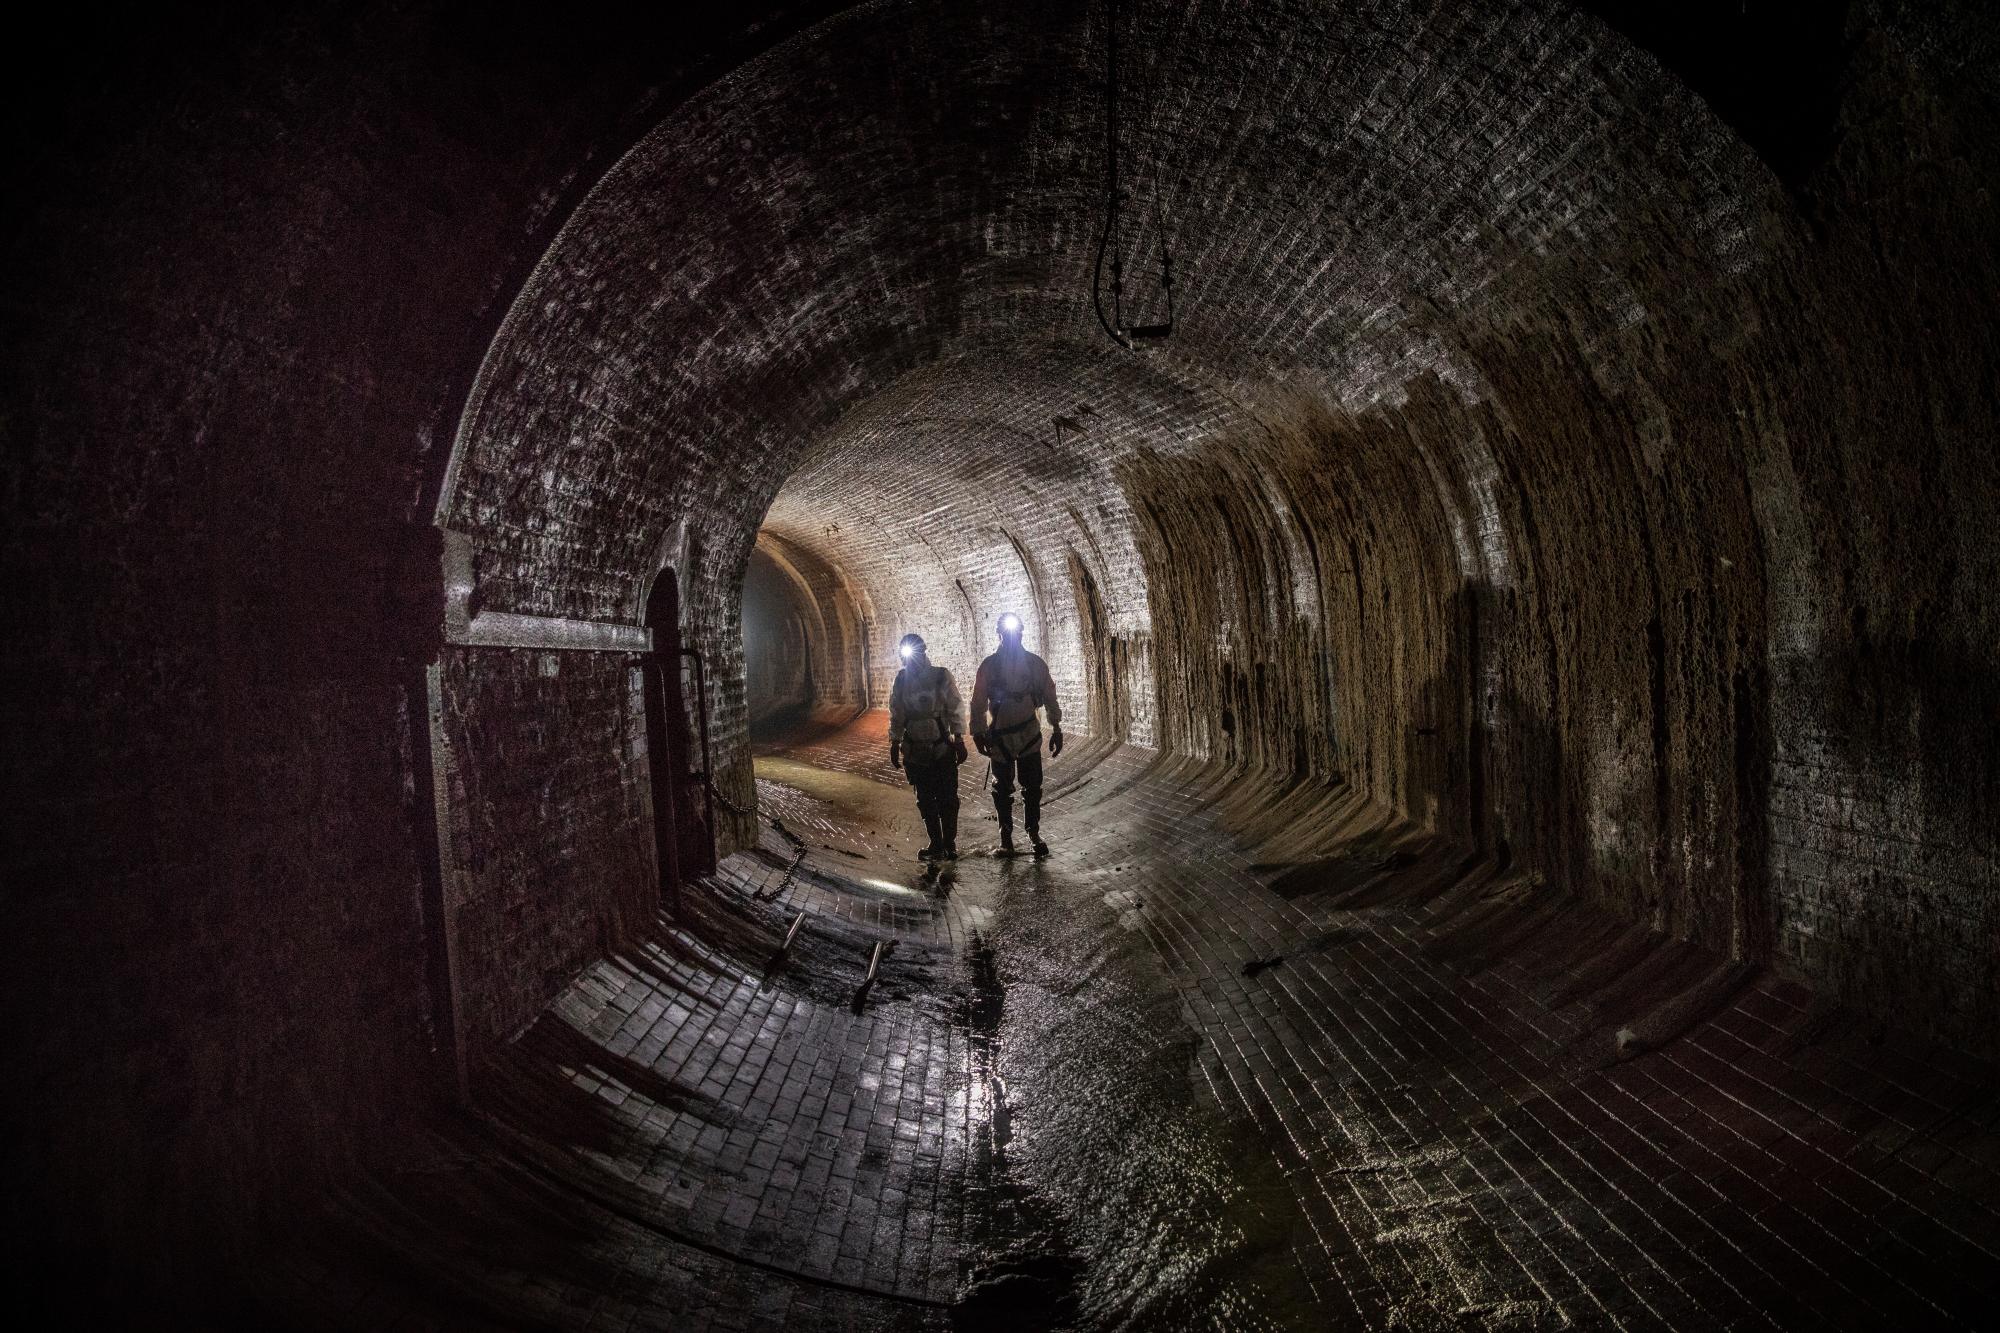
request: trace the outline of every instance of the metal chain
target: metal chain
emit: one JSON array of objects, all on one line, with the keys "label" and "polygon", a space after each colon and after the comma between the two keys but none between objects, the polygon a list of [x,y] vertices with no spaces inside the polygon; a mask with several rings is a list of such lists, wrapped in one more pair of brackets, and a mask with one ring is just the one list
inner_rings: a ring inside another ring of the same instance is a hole
[{"label": "metal chain", "polygon": [[757,891],[752,894],[752,901],[767,902],[776,900],[792,885],[795,876],[807,853],[805,846],[801,844],[783,877],[775,888],[765,891]]},{"label": "metal chain", "polygon": [[740,817],[755,820],[756,810],[742,808],[723,794],[710,777],[703,775],[701,780],[711,797],[728,811]]}]

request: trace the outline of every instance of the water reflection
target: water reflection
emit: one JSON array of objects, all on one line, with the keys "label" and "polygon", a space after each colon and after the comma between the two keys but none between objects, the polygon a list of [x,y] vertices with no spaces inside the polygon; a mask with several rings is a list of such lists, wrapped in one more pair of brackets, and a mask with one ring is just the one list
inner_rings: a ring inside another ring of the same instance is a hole
[{"label": "water reflection", "polygon": [[[1199,1044],[1137,933],[1081,931],[1044,911],[1010,911],[1004,899],[995,918],[1001,924],[966,953],[971,1058],[967,1094],[977,1124],[974,1254],[967,1294],[990,1305],[1004,1289],[1015,1306],[1010,1327],[1070,1327],[1091,1329],[1276,1328],[1310,1324],[1316,1299],[1298,1271],[1291,1233],[1303,1224],[1291,1193],[1253,1129],[1234,1131],[1217,1107],[1197,1101]],[[1120,901],[1111,911],[1135,915],[1134,902]],[[1069,911],[1105,910],[1087,898]],[[998,1288],[975,1279],[1007,1276]],[[1026,880],[1009,893],[1034,892]]]}]

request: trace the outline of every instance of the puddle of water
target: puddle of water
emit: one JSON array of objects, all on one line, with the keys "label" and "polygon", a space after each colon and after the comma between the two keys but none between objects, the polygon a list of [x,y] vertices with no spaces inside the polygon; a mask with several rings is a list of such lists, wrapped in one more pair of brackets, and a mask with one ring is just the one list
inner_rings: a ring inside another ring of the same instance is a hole
[{"label": "puddle of water", "polygon": [[[992,1144],[1007,1197],[981,1197],[973,1206],[989,1214],[974,1267],[1003,1280],[965,1288],[984,1303],[1020,1302],[1012,1328],[1069,1327],[1081,1329],[1270,1328],[1312,1326],[1317,1307],[1294,1258],[1294,1233],[1305,1226],[1290,1189],[1253,1128],[1234,1129],[1196,1093],[1199,1041],[1185,1028],[1180,998],[1159,976],[1149,945],[1138,935],[1108,936],[1003,903],[998,927],[967,963],[975,978],[967,1018],[984,1050],[986,1078],[1005,1078],[1005,1094],[994,1099]],[[1104,905],[1144,922],[1134,894],[1106,894]],[[1021,1228],[1040,1229],[1042,1248],[1029,1247]]]},{"label": "puddle of water", "polygon": [[880,891],[901,895],[917,897],[924,896],[924,890],[907,883],[901,883],[873,877],[859,877],[857,882]]},{"label": "puddle of water", "polygon": [[964,959],[969,981],[963,1000],[963,1016],[973,1047],[973,1079],[984,1084],[985,1130],[975,1142],[967,1210],[971,1230],[969,1252],[962,1261],[962,1287],[950,1316],[954,1330],[1035,1330],[1073,1327],[1080,1307],[1078,1285],[1085,1266],[1069,1245],[1060,1219],[1044,1200],[1014,1177],[1008,1150],[1014,1138],[1010,1091],[1000,1071],[999,1042],[1007,995],[992,947],[977,933]]},{"label": "puddle of water", "polygon": [[1143,902],[1137,894],[1128,890],[1114,890],[1103,895],[1102,901],[1107,906],[1118,912],[1117,923],[1121,929],[1129,932],[1143,930],[1146,925]]}]

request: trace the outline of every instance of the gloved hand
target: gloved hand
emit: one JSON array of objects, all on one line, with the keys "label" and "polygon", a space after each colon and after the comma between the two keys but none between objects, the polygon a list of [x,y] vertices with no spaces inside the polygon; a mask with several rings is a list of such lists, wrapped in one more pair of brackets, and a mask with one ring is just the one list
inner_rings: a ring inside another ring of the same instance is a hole
[{"label": "gloved hand", "polygon": [[980,754],[989,758],[992,754],[992,743],[990,733],[984,732],[974,732],[973,737],[974,745]]},{"label": "gloved hand", "polygon": [[1059,756],[1064,746],[1064,738],[1063,733],[1059,725],[1054,725],[1051,729],[1048,740],[1049,753],[1051,757]]},{"label": "gloved hand", "polygon": [[949,743],[956,764],[964,764],[968,758],[967,748],[962,737],[958,736],[951,736]]},{"label": "gloved hand", "polygon": [[902,768],[901,746],[899,741],[891,741],[889,749],[889,760],[891,767]]}]

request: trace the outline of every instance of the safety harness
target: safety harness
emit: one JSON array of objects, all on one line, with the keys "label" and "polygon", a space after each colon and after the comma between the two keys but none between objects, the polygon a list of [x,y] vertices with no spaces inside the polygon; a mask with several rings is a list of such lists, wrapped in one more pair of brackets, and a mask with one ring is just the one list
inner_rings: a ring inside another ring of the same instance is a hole
[{"label": "safety harness", "polygon": [[[902,742],[905,753],[915,759],[932,764],[944,762],[952,753],[946,716],[947,708],[942,678],[947,674],[945,668],[933,664],[924,687],[917,686],[910,668],[905,667],[905,707],[909,707],[921,698],[929,705],[923,713],[909,715],[905,721]],[[930,734],[919,734],[919,726]]]},{"label": "safety harness", "polygon": [[[994,727],[989,730],[989,738],[1011,758],[1018,758],[1039,748],[1042,737],[1038,712],[1031,711],[1028,717],[1021,721],[1004,727]],[[1031,687],[1019,691],[999,688],[997,682],[987,690],[988,710],[997,715],[1002,709],[1024,699],[1032,704],[1035,711],[1045,706],[1044,693],[1038,688]],[[1026,734],[1032,731],[1032,740],[1028,740]]]}]

